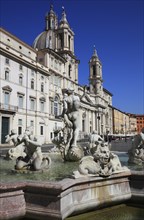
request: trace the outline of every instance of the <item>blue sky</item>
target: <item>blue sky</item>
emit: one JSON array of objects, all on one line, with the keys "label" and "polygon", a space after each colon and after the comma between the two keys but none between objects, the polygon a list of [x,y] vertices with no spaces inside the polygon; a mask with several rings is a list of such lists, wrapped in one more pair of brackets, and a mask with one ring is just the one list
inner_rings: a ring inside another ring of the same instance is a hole
[{"label": "blue sky", "polygon": [[93,46],[95,45],[99,57],[103,66],[103,86],[113,94],[113,106],[125,112],[144,114],[144,22],[144,0],[52,0],[0,0],[0,26],[16,36],[31,46],[37,35],[43,31],[45,27],[45,15],[49,10],[51,3],[54,6],[54,10],[57,14],[59,19],[61,18],[62,8],[64,5],[68,21],[75,34],[75,54],[80,61],[79,68],[79,84],[84,85],[88,84],[89,70],[88,62],[93,52]]}]

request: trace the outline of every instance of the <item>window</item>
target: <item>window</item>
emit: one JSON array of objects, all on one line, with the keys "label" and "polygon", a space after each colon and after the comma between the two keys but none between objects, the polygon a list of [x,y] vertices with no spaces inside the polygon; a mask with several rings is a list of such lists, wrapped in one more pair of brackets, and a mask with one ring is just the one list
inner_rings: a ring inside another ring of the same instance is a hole
[{"label": "window", "polygon": [[51,67],[53,67],[53,64],[54,60],[51,56]]},{"label": "window", "polygon": [[52,140],[53,136],[53,132],[50,133],[50,137]]},{"label": "window", "polygon": [[71,79],[71,65],[69,65],[68,75]]},{"label": "window", "polygon": [[8,108],[9,104],[10,97],[10,93],[6,91],[4,93],[4,103],[6,110]]},{"label": "window", "polygon": [[64,37],[63,34],[59,34],[60,46],[60,48],[63,48],[64,44],[64,40],[63,42]]},{"label": "window", "polygon": [[58,96],[55,96],[54,101],[54,114],[55,116],[59,115],[60,110],[61,112],[59,100]]},{"label": "window", "polygon": [[31,89],[34,89],[34,80],[31,80]]},{"label": "window", "polygon": [[43,112],[44,112],[44,101],[40,101],[40,111]]},{"label": "window", "polygon": [[19,108],[23,108],[23,97],[24,96],[20,95],[18,97],[18,106]]},{"label": "window", "polygon": [[41,83],[41,92],[44,92],[44,83]]},{"label": "window", "polygon": [[40,126],[40,135],[43,135],[44,133],[44,131],[43,126]]},{"label": "window", "polygon": [[5,63],[9,65],[10,63],[9,59],[7,57],[5,60]]},{"label": "window", "polygon": [[18,125],[21,125],[22,127],[22,119],[18,119]]},{"label": "window", "polygon": [[59,76],[58,81],[58,86],[61,87],[61,78]]},{"label": "window", "polygon": [[93,70],[93,76],[97,75],[96,74],[96,66],[94,65],[92,66]]},{"label": "window", "polygon": [[33,127],[34,125],[34,121],[32,119],[30,122],[30,126]]},{"label": "window", "polygon": [[23,76],[21,74],[19,77],[19,84],[22,85],[23,83]]},{"label": "window", "polygon": [[58,77],[56,76],[54,76],[54,85],[56,85],[57,87],[58,83]]},{"label": "window", "polygon": [[35,99],[30,99],[30,108],[31,110],[35,110]]},{"label": "window", "polygon": [[41,76],[41,80],[44,80],[44,76],[42,74]]},{"label": "window", "polygon": [[49,48],[53,49],[52,48],[52,38],[53,37],[49,36]]},{"label": "window", "polygon": [[18,119],[18,135],[21,135],[22,133],[22,119]]},{"label": "window", "polygon": [[68,37],[68,45],[70,51],[71,38],[70,34]]},{"label": "window", "polygon": [[5,72],[5,80],[9,81],[9,71],[7,69]]},{"label": "window", "polygon": [[54,68],[57,69],[57,64],[58,64],[57,60],[55,60],[55,64]]},{"label": "window", "polygon": [[59,70],[61,73],[61,63],[59,63]]},{"label": "window", "polygon": [[61,103],[59,103],[58,108],[59,106],[58,113],[60,116],[61,112]]},{"label": "window", "polygon": [[19,68],[19,70],[23,70],[23,67],[20,63]]},{"label": "window", "polygon": [[50,114],[53,115],[53,100],[50,100]]},{"label": "window", "polygon": [[22,133],[22,127],[20,126],[18,126],[18,135],[21,135]]},{"label": "window", "polygon": [[34,70],[31,70],[31,76],[34,76],[35,73]]},{"label": "window", "polygon": [[85,132],[85,119],[82,119],[82,131]]},{"label": "window", "polygon": [[59,97],[55,96],[54,103],[54,115],[57,116],[58,114],[58,98]]}]

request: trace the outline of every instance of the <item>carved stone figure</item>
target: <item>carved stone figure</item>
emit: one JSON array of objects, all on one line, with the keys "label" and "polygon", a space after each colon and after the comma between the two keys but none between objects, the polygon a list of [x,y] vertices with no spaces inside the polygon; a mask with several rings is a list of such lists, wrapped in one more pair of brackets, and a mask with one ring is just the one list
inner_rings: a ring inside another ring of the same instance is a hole
[{"label": "carved stone figure", "polygon": [[26,156],[21,156],[17,158],[15,168],[17,170],[31,170],[36,171],[46,169],[48,169],[51,163],[51,159],[48,157],[44,158],[41,149],[41,145],[35,136],[32,135],[32,130],[31,128],[27,128],[24,134],[17,137],[17,145],[21,144],[23,143],[25,147],[24,153],[25,151]]},{"label": "carved stone figure", "polygon": [[18,136],[15,130],[13,129],[10,134],[6,136],[6,140],[5,141],[6,143],[10,143],[12,140],[12,142],[14,146],[14,147],[9,149],[6,155],[5,159],[16,159],[21,156],[23,157],[27,156],[26,155],[25,151],[24,153],[25,147],[23,143],[17,146],[18,142]]},{"label": "carved stone figure", "polygon": [[[79,160],[83,157],[84,153],[82,148],[81,147],[77,145],[77,141],[79,132],[79,114],[80,100],[78,96],[74,94],[74,90],[71,88],[70,88],[66,90],[63,90],[63,114],[57,117],[62,117],[64,121],[64,126],[63,128],[59,130],[55,130],[55,138],[53,139],[53,143],[57,145],[61,152],[62,156],[65,161],[75,161]],[[59,133],[61,132],[62,133],[62,137],[60,136],[59,138]]]},{"label": "carved stone figure", "polygon": [[101,143],[92,156],[86,156],[81,159],[79,166],[77,171],[74,171],[74,177],[76,178],[87,175],[94,175],[106,177],[109,176],[114,173],[120,172],[128,168],[124,167],[122,167],[119,159],[118,156],[111,152],[110,153],[109,147],[107,142],[105,143]]},{"label": "carved stone figure", "polygon": [[128,155],[129,153],[129,158],[128,163],[131,164],[135,164],[140,165],[144,164],[144,128],[142,128],[140,133],[134,137],[134,139],[132,143],[132,148],[129,150]]},{"label": "carved stone figure", "polygon": [[95,154],[94,153],[99,147],[100,146],[101,148],[101,144],[104,143],[104,139],[99,135],[98,135],[97,131],[93,131],[89,136],[89,141],[90,145],[88,146],[90,146],[90,150],[91,154]]}]

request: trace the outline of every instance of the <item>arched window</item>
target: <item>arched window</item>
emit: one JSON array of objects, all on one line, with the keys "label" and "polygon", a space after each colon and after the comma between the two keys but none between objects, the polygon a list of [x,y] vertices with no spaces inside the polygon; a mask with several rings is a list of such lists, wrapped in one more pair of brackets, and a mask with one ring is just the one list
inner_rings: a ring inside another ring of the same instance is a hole
[{"label": "arched window", "polygon": [[71,79],[71,65],[69,65],[68,74],[68,75]]},{"label": "arched window", "polygon": [[92,66],[93,70],[93,76],[96,76],[96,66],[94,65]]},{"label": "arched window", "polygon": [[71,36],[69,34],[68,39],[68,45],[70,51],[71,48]]},{"label": "arched window", "polygon": [[41,92],[44,92],[44,83],[41,83]]},{"label": "arched window", "polygon": [[31,83],[31,89],[34,89],[34,80],[32,78]]},{"label": "arched window", "polygon": [[5,80],[9,81],[9,70],[6,70],[5,73]]},{"label": "arched window", "polygon": [[22,85],[23,83],[23,75],[21,73],[19,76],[19,84]]}]

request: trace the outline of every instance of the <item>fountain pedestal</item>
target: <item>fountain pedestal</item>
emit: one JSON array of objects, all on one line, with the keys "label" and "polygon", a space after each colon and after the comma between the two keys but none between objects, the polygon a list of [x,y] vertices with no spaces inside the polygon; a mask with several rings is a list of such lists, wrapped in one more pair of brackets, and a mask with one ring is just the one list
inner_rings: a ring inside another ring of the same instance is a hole
[{"label": "fountain pedestal", "polygon": [[130,173],[129,171],[115,174],[107,178],[97,177],[90,177],[75,179],[65,179],[59,182],[49,183],[29,183],[25,191],[26,205],[26,216],[30,218],[41,219],[52,219],[50,220],[64,219],[69,216],[73,214],[83,213],[91,210],[110,205],[114,205],[128,200],[131,198],[131,194],[128,177],[129,177]]},{"label": "fountain pedestal", "polygon": [[18,219],[23,216],[25,216],[26,212],[26,205],[24,196],[24,192],[23,190],[25,186],[25,184],[23,183],[16,183],[12,184],[1,184],[0,187],[0,220],[11,219]]},{"label": "fountain pedestal", "polygon": [[0,219],[4,220],[13,218],[18,219],[22,218],[25,214],[25,218],[32,219],[39,219],[62,220],[71,215],[80,213],[84,213],[90,210],[98,209],[105,206],[114,205],[127,202],[131,197],[131,192],[129,184],[129,176],[131,175],[130,171],[120,172],[121,173],[114,174],[106,178],[100,177],[87,177],[75,179],[63,179],[62,181],[54,182],[29,182],[21,183],[1,184],[0,190],[1,194]]}]

